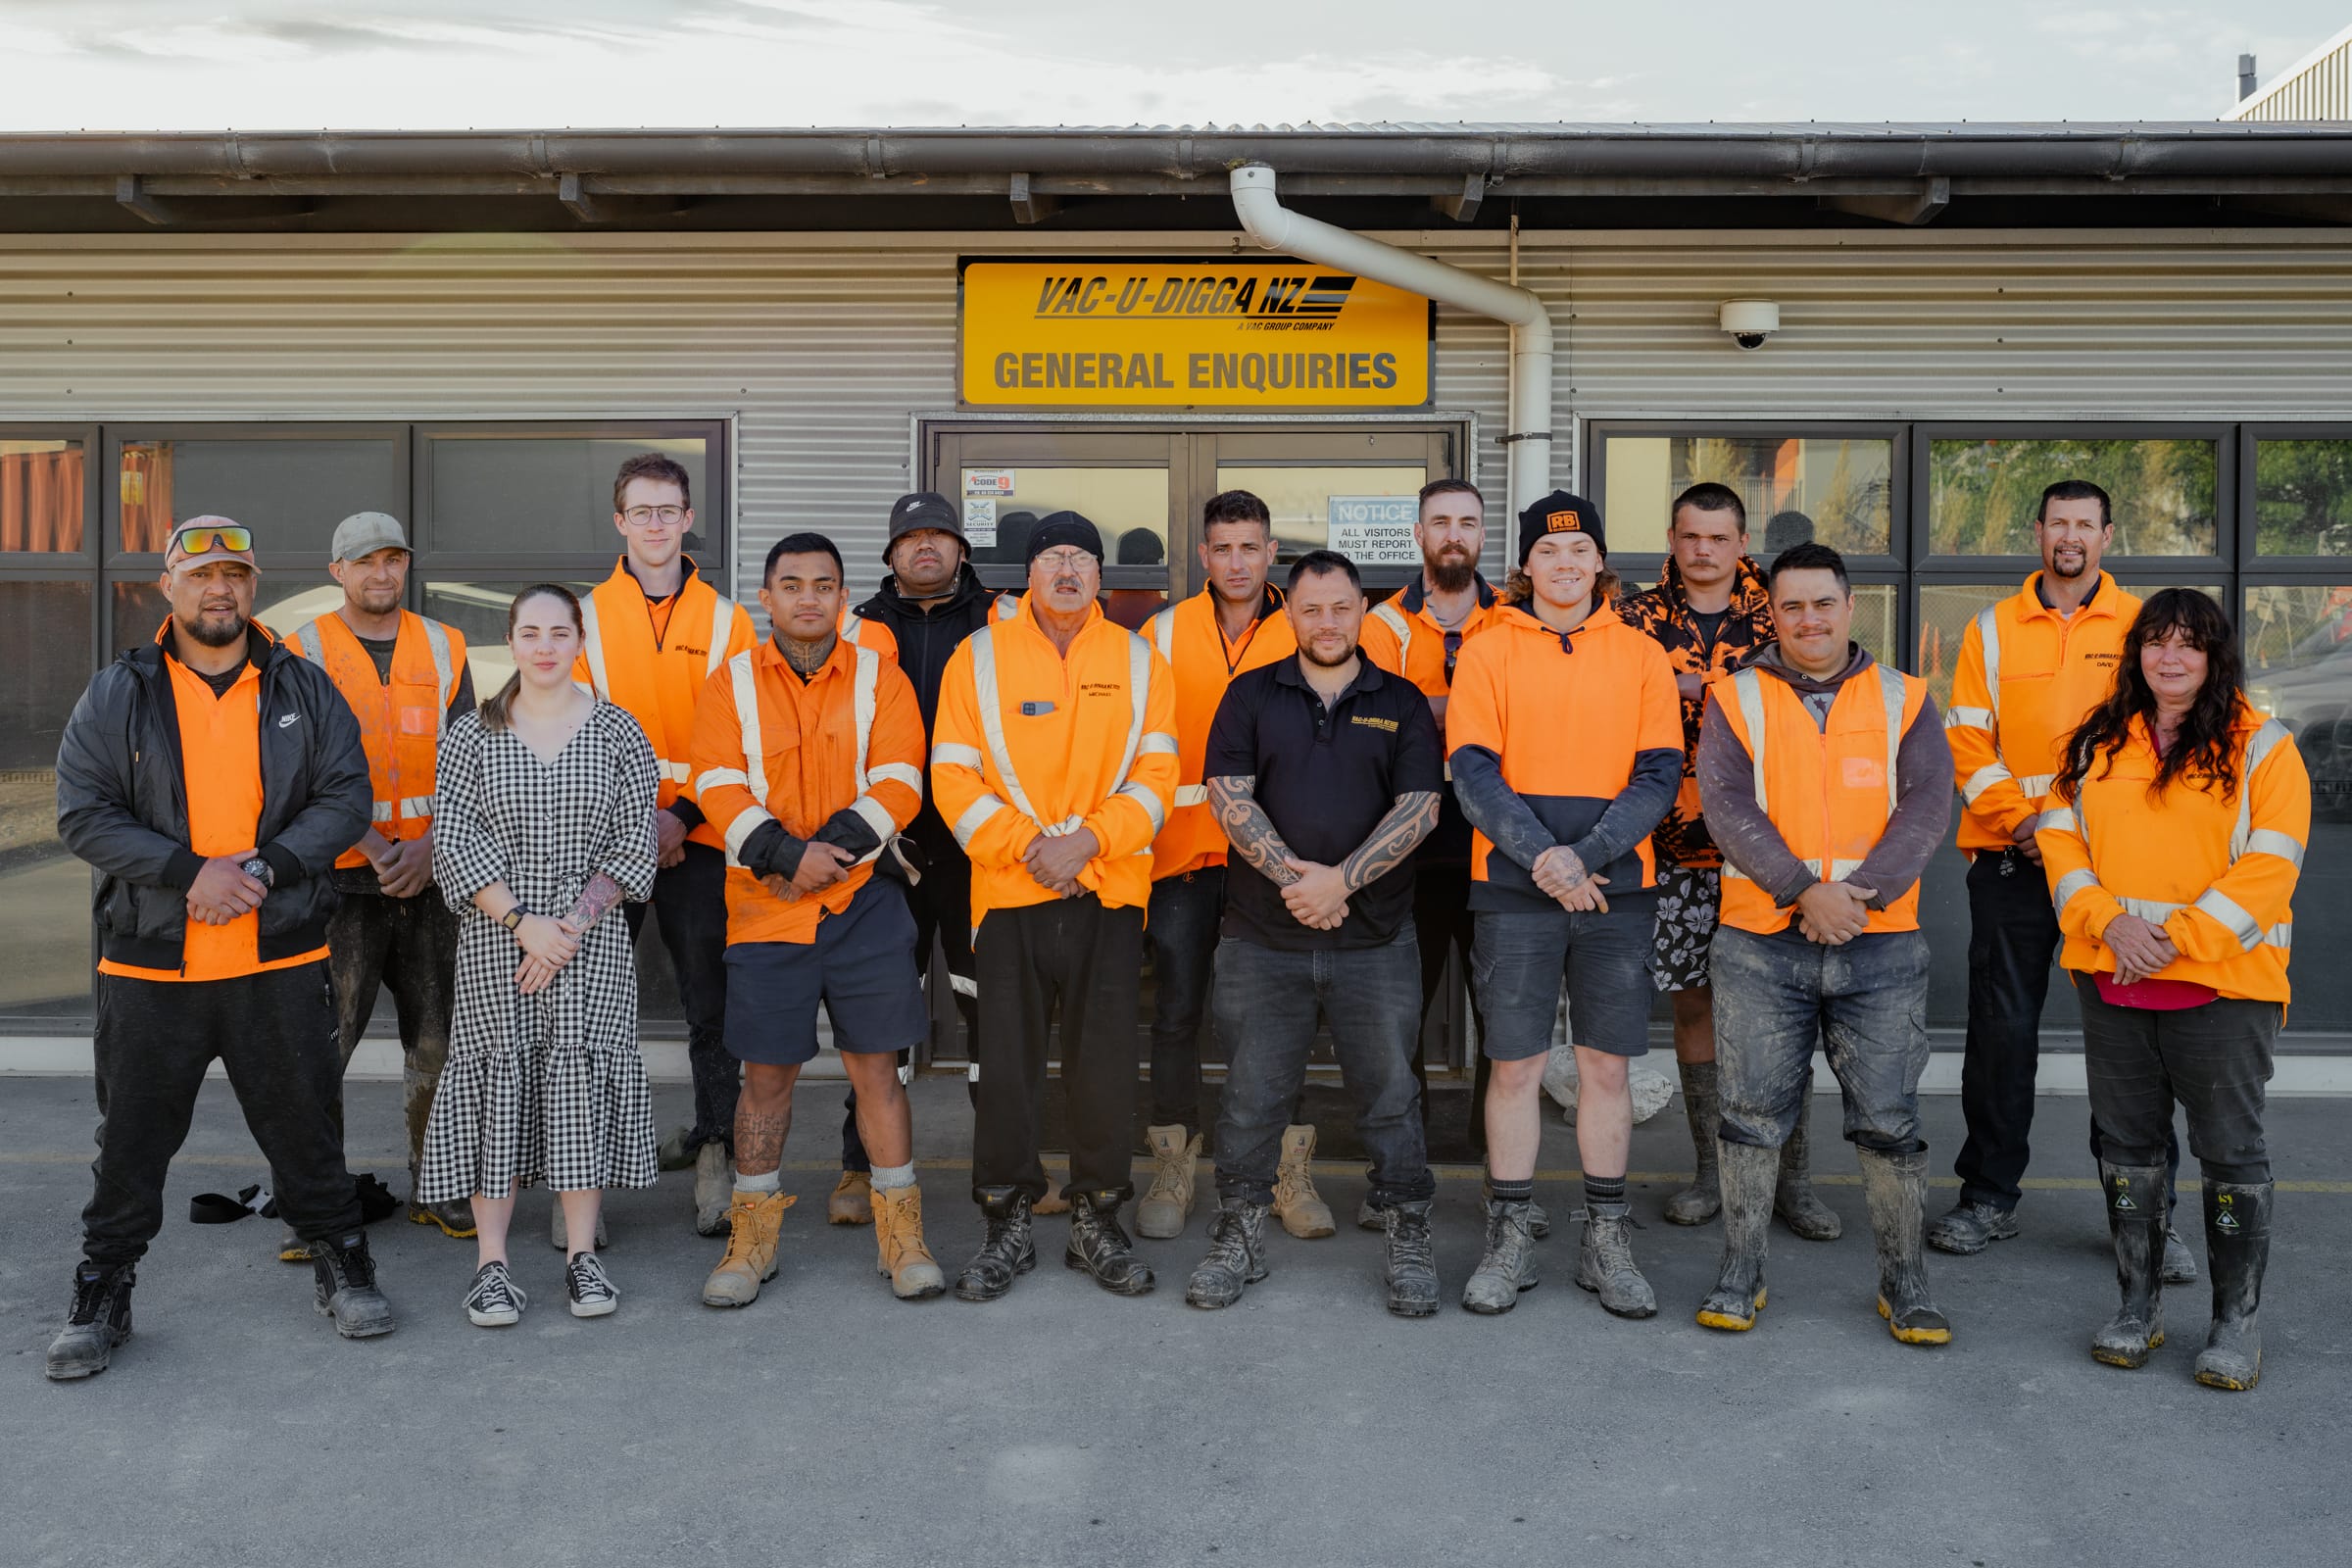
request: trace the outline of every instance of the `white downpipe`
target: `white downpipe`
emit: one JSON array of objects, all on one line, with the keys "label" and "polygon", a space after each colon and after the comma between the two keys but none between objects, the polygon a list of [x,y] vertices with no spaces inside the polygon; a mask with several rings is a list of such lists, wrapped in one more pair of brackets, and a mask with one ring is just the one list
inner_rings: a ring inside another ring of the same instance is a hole
[{"label": "white downpipe", "polygon": [[1347,270],[1507,323],[1512,327],[1507,448],[1509,517],[1551,490],[1550,455],[1553,332],[1546,308],[1534,293],[1344,229],[1285,208],[1277,195],[1275,170],[1263,164],[1245,164],[1230,171],[1231,195],[1243,228],[1262,247]]}]

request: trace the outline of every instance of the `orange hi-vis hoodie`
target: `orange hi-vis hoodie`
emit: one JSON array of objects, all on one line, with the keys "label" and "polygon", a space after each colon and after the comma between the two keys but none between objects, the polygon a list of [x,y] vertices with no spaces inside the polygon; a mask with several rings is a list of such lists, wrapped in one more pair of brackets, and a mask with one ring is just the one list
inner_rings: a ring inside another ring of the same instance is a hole
[{"label": "orange hi-vis hoodie", "polygon": [[2031,574],[2020,592],[1983,610],[1964,631],[1945,725],[1964,811],[1956,842],[1965,853],[2010,848],[2017,830],[2039,812],[2071,733],[2112,690],[2125,637],[2142,603],[2102,572],[2091,598],[2069,616],[2061,616],[2040,600],[2041,571]]},{"label": "orange hi-vis hoodie", "polygon": [[1153,843],[1153,880],[1226,863],[1228,841],[1209,805],[1202,775],[1208,735],[1224,694],[1236,675],[1289,659],[1298,649],[1279,592],[1269,587],[1263,594],[1254,623],[1238,644],[1225,639],[1211,589],[1161,610],[1146,622],[1143,633],[1173,670],[1181,767],[1172,815]]},{"label": "orange hi-vis hoodie", "polygon": [[582,602],[584,645],[573,678],[628,711],[643,729],[655,753],[660,773],[658,808],[672,810],[681,800],[689,805],[689,840],[723,849],[721,835],[705,820],[694,790],[691,758],[697,705],[710,678],[729,659],[756,646],[757,632],[748,613],[705,580],[689,557],[680,591],[659,605],[648,598],[622,556],[612,574]]},{"label": "orange hi-vis hoodie", "polygon": [[[698,800],[727,848],[727,943],[812,943],[822,914],[842,912],[873,873],[873,862],[919,810],[924,741],[920,711],[911,684],[894,662],[874,651],[837,642],[825,663],[804,684],[772,640],[734,657],[708,683],[698,708],[692,752]],[[793,840],[836,843],[856,853],[857,863],[830,887],[788,901],[777,898],[742,858],[755,833],[771,822]]]},{"label": "orange hi-vis hoodie", "polygon": [[1108,620],[1095,605],[1065,657],[1042,628],[1026,594],[1014,618],[993,621],[957,646],[943,675],[931,755],[931,782],[936,806],[972,862],[973,925],[978,928],[988,910],[1047,903],[1057,896],[1033,878],[1022,857],[1037,835],[1092,830],[1100,849],[1077,878],[1106,907],[1149,906],[1152,843],[1171,810],[1179,770],[1173,673],[1147,641]]},{"label": "orange hi-vis hoodie", "polygon": [[2113,972],[2117,963],[2100,936],[2119,913],[2131,913],[2161,927],[2181,956],[2156,977],[2204,984],[2224,997],[2287,1003],[2293,897],[2311,832],[2311,791],[2307,769],[2286,727],[2243,704],[2233,729],[2237,787],[2226,798],[2219,778],[2183,775],[2153,800],[2148,793],[2160,763],[2143,721],[2135,720],[2127,741],[2112,759],[2097,757],[2073,803],[2050,798],[2035,834],[2063,931],[2062,967],[2078,973]]}]

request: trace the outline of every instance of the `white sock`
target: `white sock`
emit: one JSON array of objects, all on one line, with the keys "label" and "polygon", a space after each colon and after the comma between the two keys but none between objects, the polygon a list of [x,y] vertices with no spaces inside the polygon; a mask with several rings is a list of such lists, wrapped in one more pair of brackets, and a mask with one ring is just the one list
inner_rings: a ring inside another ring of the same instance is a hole
[{"label": "white sock", "polygon": [[768,1195],[780,1192],[780,1168],[759,1175],[738,1171],[734,1181],[734,1191]]},{"label": "white sock", "polygon": [[879,1191],[888,1191],[910,1187],[916,1184],[914,1164],[910,1161],[905,1164],[896,1166],[875,1165],[871,1172],[872,1187]]}]

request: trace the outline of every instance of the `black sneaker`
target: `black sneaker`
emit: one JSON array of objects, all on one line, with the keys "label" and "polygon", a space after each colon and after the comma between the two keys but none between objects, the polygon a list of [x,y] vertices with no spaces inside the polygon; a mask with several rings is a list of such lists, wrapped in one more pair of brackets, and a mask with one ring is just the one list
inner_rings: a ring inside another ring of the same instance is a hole
[{"label": "black sneaker", "polygon": [[571,1257],[564,1272],[571,1315],[584,1318],[608,1315],[616,1310],[618,1294],[595,1252],[586,1250]]},{"label": "black sneaker", "polygon": [[2021,1233],[2014,1211],[1982,1200],[1959,1202],[1949,1211],[1927,1224],[1923,1238],[1928,1246],[1951,1254],[1972,1255],[1983,1252],[1991,1242],[2014,1238]]},{"label": "black sneaker", "polygon": [[513,1281],[505,1261],[493,1261],[483,1265],[474,1277],[464,1302],[469,1320],[474,1326],[487,1328],[511,1326],[517,1322],[527,1302],[527,1294]]}]

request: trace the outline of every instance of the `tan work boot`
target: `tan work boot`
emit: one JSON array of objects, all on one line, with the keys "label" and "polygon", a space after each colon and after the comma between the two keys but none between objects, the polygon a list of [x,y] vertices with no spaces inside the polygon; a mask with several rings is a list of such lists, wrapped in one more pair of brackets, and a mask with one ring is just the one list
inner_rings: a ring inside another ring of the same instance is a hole
[{"label": "tan work boot", "polygon": [[1037,1215],[1056,1215],[1069,1211],[1070,1203],[1057,1187],[1053,1186],[1049,1180],[1048,1191],[1031,1204],[1031,1213]]},{"label": "tan work boot", "polygon": [[1137,1230],[1141,1236],[1154,1240],[1181,1237],[1195,1203],[1197,1162],[1202,1148],[1201,1134],[1189,1135],[1182,1123],[1147,1127],[1147,1143],[1154,1162],[1153,1177],[1137,1209]]},{"label": "tan work boot", "polygon": [[871,1214],[877,1233],[879,1272],[891,1280],[894,1296],[909,1301],[939,1296],[945,1291],[944,1273],[928,1250],[923,1235],[919,1185],[869,1191]]},{"label": "tan work boot", "polygon": [[1286,1126],[1281,1143],[1281,1155],[1271,1209],[1289,1235],[1298,1239],[1315,1239],[1333,1236],[1337,1230],[1333,1212],[1315,1190],[1309,1168],[1316,1141],[1315,1129],[1310,1125]]},{"label": "tan work boot", "polygon": [[779,1228],[783,1214],[796,1200],[796,1196],[780,1193],[763,1195],[737,1191],[726,1212],[731,1234],[726,1253],[706,1282],[701,1298],[706,1305],[716,1307],[742,1307],[757,1299],[761,1285],[776,1274]]},{"label": "tan work boot", "polygon": [[864,1225],[872,1222],[870,1172],[844,1169],[828,1201],[828,1223],[835,1225]]}]

